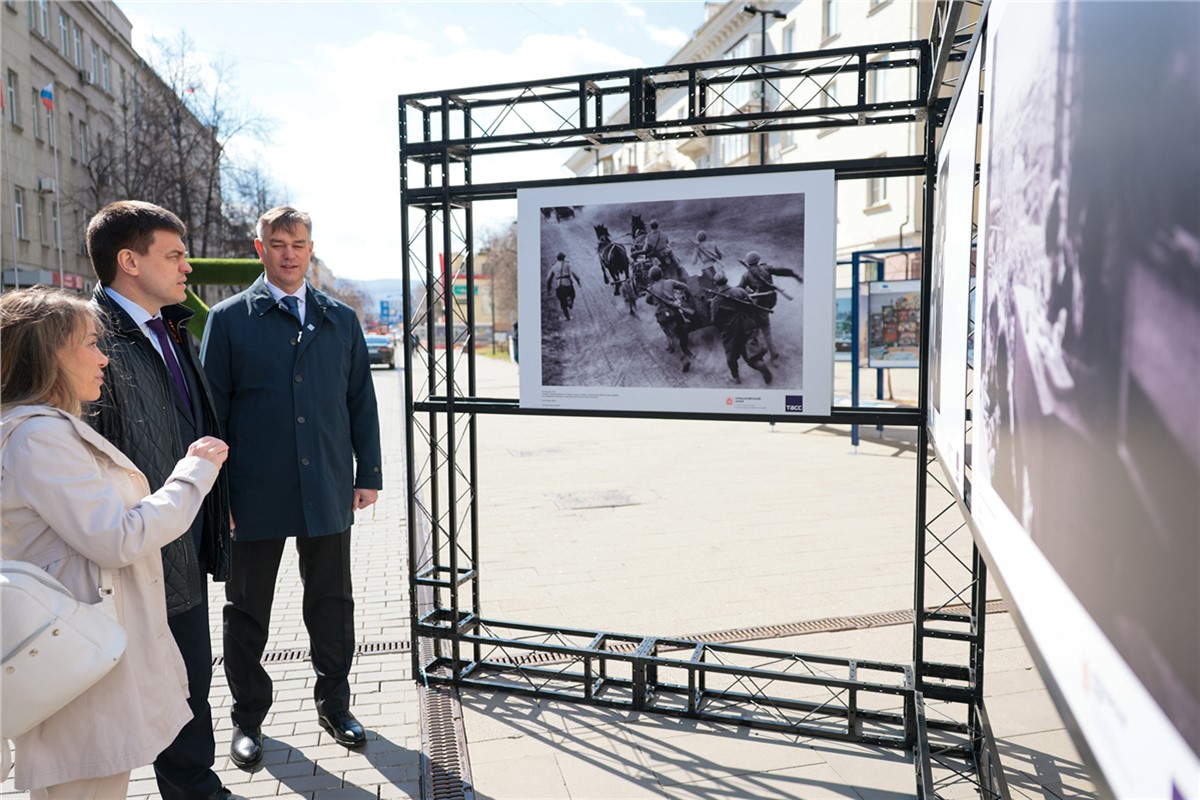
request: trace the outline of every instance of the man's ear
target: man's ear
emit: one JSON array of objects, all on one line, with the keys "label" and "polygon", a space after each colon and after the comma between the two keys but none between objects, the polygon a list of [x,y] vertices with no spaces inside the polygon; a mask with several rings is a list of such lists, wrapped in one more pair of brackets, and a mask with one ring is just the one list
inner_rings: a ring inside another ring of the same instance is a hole
[{"label": "man's ear", "polygon": [[134,276],[138,274],[138,269],[134,259],[135,254],[132,249],[126,248],[117,252],[116,258],[118,269],[122,273]]},{"label": "man's ear", "polygon": [[256,238],[254,241],[254,245],[257,255],[261,259],[263,252],[263,246],[262,241]]}]

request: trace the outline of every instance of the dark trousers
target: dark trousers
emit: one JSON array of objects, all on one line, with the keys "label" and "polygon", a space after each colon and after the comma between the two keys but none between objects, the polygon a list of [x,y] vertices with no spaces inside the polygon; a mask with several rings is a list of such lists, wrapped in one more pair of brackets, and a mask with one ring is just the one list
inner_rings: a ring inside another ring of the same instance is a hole
[{"label": "dark trousers", "polygon": [[212,651],[209,627],[208,604],[206,597],[200,605],[168,619],[169,626],[185,663],[190,694],[188,701],[193,717],[182,729],[171,744],[155,759],[154,768],[159,792],[164,800],[197,800],[210,797],[222,787],[221,779],[213,772],[215,749],[211,709],[208,701],[212,677]]},{"label": "dark trousers", "polygon": [[[224,608],[224,666],[233,702],[230,716],[234,725],[244,729],[260,727],[273,701],[273,684],[261,661],[268,636],[277,575],[286,538],[263,541],[232,542],[230,575],[226,585],[227,602]],[[294,538],[303,590],[303,616],[309,637],[315,675],[314,698],[319,715],[349,710],[350,690],[348,678],[354,652],[354,607],[350,569],[350,528],[340,534],[310,538]]]},{"label": "dark trousers", "polygon": [[556,295],[561,306],[562,312],[567,319],[570,319],[570,311],[573,306],[576,294],[573,286],[569,282],[565,285],[560,285],[556,290]]}]

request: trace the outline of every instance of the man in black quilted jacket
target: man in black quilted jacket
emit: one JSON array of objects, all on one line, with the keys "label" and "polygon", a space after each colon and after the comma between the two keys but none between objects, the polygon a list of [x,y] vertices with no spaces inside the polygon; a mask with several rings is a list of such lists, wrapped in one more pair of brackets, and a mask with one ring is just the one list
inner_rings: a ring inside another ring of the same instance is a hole
[{"label": "man in black quilted jacket", "polygon": [[[87,231],[88,252],[99,283],[91,300],[107,330],[101,344],[110,360],[101,398],[86,411],[85,418],[144,472],[153,490],[162,486],[189,443],[203,436],[220,434],[209,387],[199,362],[195,343],[186,326],[193,312],[182,304],[189,267],[184,240],[186,228],[176,214],[145,202],[123,201],[108,205],[90,220]],[[206,573],[223,582],[228,572],[229,532],[229,492],[224,470],[189,530],[162,549],[169,626],[186,664],[193,718],[154,763],[158,787],[163,800],[202,800],[233,797],[213,770],[215,745],[209,696],[212,672]]]}]

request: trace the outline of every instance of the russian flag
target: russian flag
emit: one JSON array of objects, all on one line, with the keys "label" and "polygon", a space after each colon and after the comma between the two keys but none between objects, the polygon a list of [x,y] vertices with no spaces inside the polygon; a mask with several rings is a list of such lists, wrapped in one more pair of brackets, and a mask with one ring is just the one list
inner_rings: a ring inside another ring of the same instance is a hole
[{"label": "russian flag", "polygon": [[40,90],[40,97],[43,104],[48,110],[53,111],[54,106],[53,81]]}]

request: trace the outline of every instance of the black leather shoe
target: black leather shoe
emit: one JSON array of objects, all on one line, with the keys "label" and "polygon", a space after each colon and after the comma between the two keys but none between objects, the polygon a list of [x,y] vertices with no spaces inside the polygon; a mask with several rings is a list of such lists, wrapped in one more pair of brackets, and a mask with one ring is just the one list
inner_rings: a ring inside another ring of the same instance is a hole
[{"label": "black leather shoe", "polygon": [[347,711],[342,711],[319,715],[318,720],[322,728],[337,742],[347,747],[357,747],[366,743],[366,735],[364,729],[351,712]]},{"label": "black leather shoe", "polygon": [[230,749],[230,758],[238,767],[245,768],[253,767],[261,760],[263,752],[261,729],[257,727],[244,729],[236,726],[233,729],[233,734]]},{"label": "black leather shoe", "polygon": [[228,788],[223,786],[207,798],[207,800],[246,800],[248,799],[240,795],[233,794]]}]

